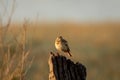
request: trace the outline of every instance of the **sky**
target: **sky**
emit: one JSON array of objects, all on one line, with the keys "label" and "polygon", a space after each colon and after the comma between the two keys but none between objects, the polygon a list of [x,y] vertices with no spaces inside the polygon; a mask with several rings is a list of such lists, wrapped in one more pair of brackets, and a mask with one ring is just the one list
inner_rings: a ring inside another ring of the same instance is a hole
[{"label": "sky", "polygon": [[[86,21],[90,21],[108,20],[120,20],[120,0],[16,0],[14,13],[13,16],[13,20],[21,21],[25,19],[25,18],[27,19],[36,20],[34,19],[55,21],[58,20],[69,20]],[[13,0],[0,0],[0,15],[3,15],[4,10],[3,5],[6,6],[7,6],[7,17],[4,16],[5,20],[6,20],[8,16],[11,9],[12,1]]]}]

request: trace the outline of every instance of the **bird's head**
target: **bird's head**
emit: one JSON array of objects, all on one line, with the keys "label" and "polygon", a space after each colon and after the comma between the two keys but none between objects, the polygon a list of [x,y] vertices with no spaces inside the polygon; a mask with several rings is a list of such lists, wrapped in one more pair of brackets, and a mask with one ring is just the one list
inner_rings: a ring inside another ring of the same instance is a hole
[{"label": "bird's head", "polygon": [[63,37],[61,36],[58,37],[61,39],[63,39]]},{"label": "bird's head", "polygon": [[58,36],[57,39],[57,41],[61,41],[63,39],[62,36]]}]

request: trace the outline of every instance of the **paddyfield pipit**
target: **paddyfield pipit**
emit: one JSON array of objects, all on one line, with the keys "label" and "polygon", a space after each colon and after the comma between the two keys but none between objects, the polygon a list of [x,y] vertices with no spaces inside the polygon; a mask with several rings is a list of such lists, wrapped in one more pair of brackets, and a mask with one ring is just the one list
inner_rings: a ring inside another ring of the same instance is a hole
[{"label": "paddyfield pipit", "polygon": [[62,51],[66,53],[71,57],[72,57],[71,53],[70,52],[69,45],[68,47],[68,43],[65,39],[64,40],[62,36],[60,36],[56,38],[55,42],[55,46],[57,50]]}]

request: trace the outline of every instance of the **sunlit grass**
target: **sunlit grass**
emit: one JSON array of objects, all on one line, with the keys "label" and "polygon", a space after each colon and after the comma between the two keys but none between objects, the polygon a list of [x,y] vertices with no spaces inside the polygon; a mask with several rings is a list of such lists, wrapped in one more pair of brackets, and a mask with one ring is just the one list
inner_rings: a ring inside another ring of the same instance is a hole
[{"label": "sunlit grass", "polygon": [[[88,75],[87,74],[87,79],[92,80],[117,80],[120,78],[119,76],[120,72],[119,68],[120,66],[119,62],[120,58],[119,59],[120,53],[120,28],[120,24],[105,23],[93,24],[81,24],[83,23],[78,24],[66,23],[46,24],[39,24],[29,23],[27,24],[26,41],[26,48],[27,50],[30,49],[30,54],[28,59],[28,63],[32,56],[35,56],[35,58],[32,65],[27,74],[25,79],[38,80],[47,80],[49,71],[48,68],[48,64],[47,59],[48,61],[49,52],[51,51],[55,52],[54,41],[57,36],[61,35],[66,39],[68,40],[70,48],[71,48],[71,53],[72,53],[74,57],[74,61],[78,61],[82,63],[87,67],[87,71]],[[19,24],[14,24],[9,28],[7,37],[6,38],[6,42],[8,42],[12,44],[14,46],[11,46],[11,54],[14,53],[16,47],[15,38],[14,40],[15,36],[18,40],[18,41],[22,41],[21,40],[22,35],[20,34],[22,30],[22,25],[23,23]]]}]

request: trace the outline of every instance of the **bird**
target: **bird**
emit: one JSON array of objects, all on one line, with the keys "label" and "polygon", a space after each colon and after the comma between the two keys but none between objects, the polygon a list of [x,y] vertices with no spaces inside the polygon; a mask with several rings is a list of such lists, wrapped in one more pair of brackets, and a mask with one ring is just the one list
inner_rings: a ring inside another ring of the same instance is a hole
[{"label": "bird", "polygon": [[70,49],[68,45],[68,43],[62,36],[58,36],[55,41],[55,46],[58,51],[62,51],[66,53],[71,57],[72,57],[71,52],[70,54]]}]

